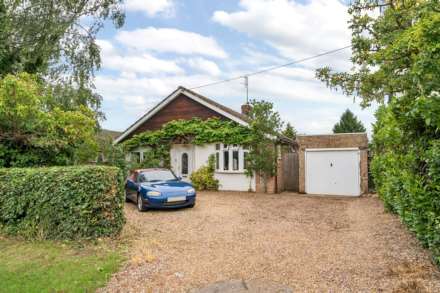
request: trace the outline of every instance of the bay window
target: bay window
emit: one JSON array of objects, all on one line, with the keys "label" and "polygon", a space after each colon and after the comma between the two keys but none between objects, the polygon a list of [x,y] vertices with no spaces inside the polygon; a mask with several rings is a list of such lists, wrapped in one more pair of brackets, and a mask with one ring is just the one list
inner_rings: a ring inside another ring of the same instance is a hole
[{"label": "bay window", "polygon": [[245,171],[246,165],[245,159],[249,151],[238,145],[216,144],[215,149],[215,156],[216,162],[215,166],[217,172],[241,173]]}]

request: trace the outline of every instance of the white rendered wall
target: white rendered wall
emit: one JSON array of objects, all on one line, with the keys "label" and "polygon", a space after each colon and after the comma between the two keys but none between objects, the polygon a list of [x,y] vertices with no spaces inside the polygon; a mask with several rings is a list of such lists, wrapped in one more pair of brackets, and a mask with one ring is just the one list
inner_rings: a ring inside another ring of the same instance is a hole
[{"label": "white rendered wall", "polygon": [[[176,175],[180,177],[185,181],[189,181],[189,177],[192,172],[197,169],[194,166],[196,155],[195,157],[194,147],[193,145],[183,144],[173,144],[171,147],[170,152],[171,168]],[[182,153],[186,153],[188,156],[188,175],[186,176],[181,172],[182,168],[181,161]]]},{"label": "white rendered wall", "polygon": [[[248,191],[250,187],[252,191],[255,191],[255,175],[251,178],[247,176],[243,171],[232,171],[226,172],[220,171],[216,171],[214,177],[219,180],[220,185],[219,190],[240,191]],[[207,165],[208,161],[209,155],[215,154],[215,144],[207,144],[199,146],[194,146],[194,170],[196,170],[202,166]]]}]

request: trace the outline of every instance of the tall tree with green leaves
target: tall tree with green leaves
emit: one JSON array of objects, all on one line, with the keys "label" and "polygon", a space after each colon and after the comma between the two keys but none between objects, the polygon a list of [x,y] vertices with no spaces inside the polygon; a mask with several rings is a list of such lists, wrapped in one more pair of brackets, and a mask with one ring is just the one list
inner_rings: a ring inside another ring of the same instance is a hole
[{"label": "tall tree with green leaves", "polygon": [[272,103],[265,101],[251,100],[250,104],[252,108],[249,114],[250,121],[251,137],[249,145],[250,149],[247,159],[248,167],[247,171],[249,176],[254,172],[262,177],[265,191],[267,191],[267,187],[268,179],[276,174],[276,167],[277,151],[274,143],[274,139],[277,138],[282,129],[283,123],[278,112],[275,111]]},{"label": "tall tree with green leaves", "polygon": [[99,111],[101,103],[101,97],[93,92],[94,88],[93,81],[94,72],[100,67],[101,62],[99,48],[96,43],[96,35],[103,26],[107,19],[111,19],[116,27],[121,27],[124,22],[124,14],[121,7],[122,0],[0,0],[0,78],[8,74],[16,74],[20,72],[25,72],[36,75],[57,86],[54,97],[60,99],[60,104],[72,108],[82,105],[87,106],[97,113],[100,118],[104,117]]},{"label": "tall tree with green leaves", "polygon": [[376,113],[377,122],[373,125],[373,140],[372,144],[373,158],[371,165],[375,186],[386,207],[400,215],[402,219],[431,250],[437,263],[440,263],[440,225],[440,209],[438,202],[440,179],[440,3],[436,0],[354,0],[349,10],[351,16],[350,27],[352,31],[352,53],[353,70],[349,72],[335,72],[328,67],[318,70],[317,76],[331,87],[341,88],[346,94],[359,97],[362,106],[366,107],[377,101],[381,105]]},{"label": "tall tree with green leaves", "polygon": [[51,105],[53,98],[39,81],[33,76],[26,73],[15,75],[7,75],[0,80],[0,167],[24,167],[58,165],[67,165],[83,163],[96,158],[97,152],[97,147],[95,135],[96,125],[93,112],[85,106],[81,106],[74,110],[67,111]]},{"label": "tall tree with green leaves", "polygon": [[353,133],[366,132],[366,130],[364,126],[360,120],[348,109],[342,114],[342,115],[339,122],[334,125],[333,129],[333,133]]},{"label": "tall tree with green leaves", "polygon": [[286,126],[282,133],[285,136],[293,140],[296,138],[296,133],[297,135],[296,129],[288,122],[286,125]]}]

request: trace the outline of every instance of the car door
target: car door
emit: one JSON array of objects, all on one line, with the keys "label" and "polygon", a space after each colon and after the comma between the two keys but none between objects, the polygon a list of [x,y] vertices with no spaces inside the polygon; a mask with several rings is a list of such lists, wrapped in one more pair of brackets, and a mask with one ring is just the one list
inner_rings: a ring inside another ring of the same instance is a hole
[{"label": "car door", "polygon": [[127,197],[131,200],[133,201],[137,201],[138,186],[137,182],[138,172],[133,172],[127,179],[125,188]]}]

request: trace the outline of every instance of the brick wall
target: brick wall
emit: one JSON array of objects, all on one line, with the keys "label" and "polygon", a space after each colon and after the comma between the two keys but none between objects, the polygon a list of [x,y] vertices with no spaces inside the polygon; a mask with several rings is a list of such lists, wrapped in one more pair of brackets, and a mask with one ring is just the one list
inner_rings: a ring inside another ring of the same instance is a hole
[{"label": "brick wall", "polygon": [[361,193],[368,193],[368,139],[366,133],[357,133],[355,134],[344,134],[322,135],[314,135],[298,136],[297,140],[299,147],[299,193],[305,193],[305,149],[310,148],[360,148],[360,165],[361,187]]}]

